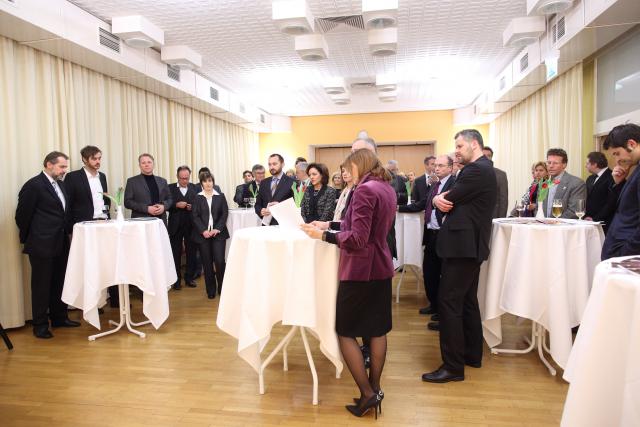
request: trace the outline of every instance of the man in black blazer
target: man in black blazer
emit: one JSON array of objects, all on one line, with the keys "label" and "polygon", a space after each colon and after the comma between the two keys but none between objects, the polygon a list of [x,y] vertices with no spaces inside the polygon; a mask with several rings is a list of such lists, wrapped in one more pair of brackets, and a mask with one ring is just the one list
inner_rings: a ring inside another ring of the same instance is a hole
[{"label": "man in black blazer", "polygon": [[46,156],[43,163],[44,171],[27,181],[19,192],[15,220],[19,230],[20,242],[24,244],[23,253],[28,254],[31,267],[31,287],[33,332],[36,337],[45,339],[54,337],[49,329],[49,318],[53,327],[78,327],[80,323],[69,320],[67,312],[67,307],[61,299],[69,251],[68,198],[62,180],[68,168],[68,155],[54,150]]},{"label": "man in black blazer", "polygon": [[[640,213],[638,207],[640,203],[640,166],[640,126],[633,124],[625,124],[614,127],[607,137],[603,145],[604,150],[611,150],[611,153],[620,165],[624,162],[637,166],[622,188],[618,201],[617,208],[603,245],[601,258],[604,260],[615,257],[634,255],[640,255]],[[614,179],[618,180],[619,166],[614,169]]]},{"label": "man in black blazer", "polygon": [[191,237],[192,221],[191,215],[192,207],[197,194],[195,184],[190,182],[191,169],[187,166],[180,166],[177,170],[177,182],[170,184],[169,188],[172,202],[172,205],[169,210],[168,229],[177,276],[177,281],[173,284],[173,289],[180,290],[182,277],[181,270],[181,262],[183,243],[186,253],[186,258],[185,285],[189,287],[196,287],[194,280],[196,272],[196,245],[192,241]]},{"label": "man in black blazer", "polygon": [[141,174],[129,178],[126,184],[124,198],[124,206],[132,211],[131,218],[142,217],[153,217],[160,218],[167,225],[167,217],[166,213],[172,206],[171,194],[166,179],[153,175],[154,163],[154,157],[147,153],[139,155],[138,160]]},{"label": "man in black blazer", "polygon": [[458,133],[455,138],[456,156],[464,167],[459,174],[452,189],[435,197],[433,201],[434,206],[446,213],[437,242],[437,252],[442,261],[442,275],[439,296],[440,334],[440,346],[443,363],[439,369],[422,375],[423,381],[439,383],[464,380],[464,367],[467,365],[480,368],[482,359],[483,339],[479,305],[477,297],[478,281],[481,263],[488,258],[493,215],[497,196],[497,184],[492,162],[482,154],[483,140],[481,135],[476,129],[468,129]]},{"label": "man in black blazer", "polygon": [[434,174],[435,168],[436,156],[427,156],[424,161],[425,174],[418,177],[414,180],[413,188],[411,194],[411,200],[413,203],[421,201],[426,199],[430,192],[430,184],[431,186],[430,178]]},{"label": "man in black blazer", "polygon": [[254,178],[251,182],[247,183],[242,186],[242,192],[241,199],[250,198],[257,198],[257,194],[259,190],[260,184],[264,181],[265,177],[265,168],[261,164],[257,164],[252,167],[251,172]]},{"label": "man in black blazer", "polygon": [[586,179],[587,194],[585,214],[585,219],[604,222],[603,229],[606,234],[614,213],[607,209],[607,202],[610,194],[614,187],[614,181],[611,169],[608,168],[608,161],[605,155],[600,152],[592,152],[587,155],[586,168],[591,175]]},{"label": "man in black blazer", "polygon": [[432,202],[434,197],[450,190],[455,180],[451,174],[452,170],[453,159],[447,155],[440,155],[435,162],[435,174],[438,179],[430,188],[430,192],[424,199],[411,204],[398,206],[399,212],[424,212],[425,217],[423,241],[424,253],[422,271],[425,290],[430,306],[419,309],[419,313],[433,315],[432,320],[427,327],[432,330],[439,330],[438,315],[438,299],[441,277],[441,261],[436,250],[439,232],[442,225],[444,213],[433,206]]},{"label": "man in black blazer", "polygon": [[[272,176],[264,180],[261,184],[256,201],[255,210],[256,214],[262,219],[266,216],[270,217],[269,207],[285,200],[293,196],[292,186],[294,185],[294,180],[283,173],[284,159],[280,154],[272,154],[268,160],[269,169]],[[268,225],[278,225],[277,221],[272,217]]]},{"label": "man in black blazer", "polygon": [[[101,165],[102,151],[96,146],[85,146],[80,152],[84,166],[76,171],[69,172],[66,176],[64,182],[68,197],[71,230],[76,223],[86,221],[105,219],[109,219],[110,199],[101,194],[108,192],[106,175],[99,171]],[[119,307],[119,297],[117,284],[108,288],[110,304],[112,308]]]},{"label": "man in black blazer", "polygon": [[[245,186],[253,182],[254,178],[252,171],[246,170],[243,173],[243,183],[237,186],[235,192],[233,200],[240,208],[245,208],[250,206],[249,202],[245,203],[244,190]],[[245,197],[248,199],[249,197]]]},{"label": "man in black blazer", "polygon": [[386,169],[391,173],[392,179],[390,183],[396,193],[397,201],[397,205],[406,205],[408,201],[408,195],[406,185],[406,180],[402,176],[398,175],[399,169],[397,160],[389,160],[387,163]]}]

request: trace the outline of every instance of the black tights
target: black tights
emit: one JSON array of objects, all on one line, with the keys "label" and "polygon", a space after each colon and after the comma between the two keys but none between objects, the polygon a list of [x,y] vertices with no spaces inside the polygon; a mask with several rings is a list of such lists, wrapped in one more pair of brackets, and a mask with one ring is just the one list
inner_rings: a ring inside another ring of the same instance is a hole
[{"label": "black tights", "polygon": [[370,337],[370,351],[371,363],[368,377],[365,369],[363,356],[359,345],[355,338],[351,337],[339,336],[339,343],[342,354],[346,364],[354,379],[360,391],[361,397],[361,402],[364,402],[376,393],[380,388],[380,379],[386,358],[387,342],[386,334],[381,337]]}]

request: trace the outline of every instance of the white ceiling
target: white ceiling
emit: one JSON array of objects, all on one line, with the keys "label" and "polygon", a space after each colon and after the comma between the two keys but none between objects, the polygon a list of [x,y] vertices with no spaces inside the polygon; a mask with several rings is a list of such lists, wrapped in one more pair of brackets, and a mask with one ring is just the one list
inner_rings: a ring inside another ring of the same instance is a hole
[{"label": "white ceiling", "polygon": [[[186,44],[203,56],[202,74],[242,96],[248,101],[273,114],[296,115],[309,115],[439,109],[449,109],[469,105],[518,52],[514,48],[502,48],[502,32],[512,18],[526,15],[526,0],[399,0],[398,23],[398,54],[390,57],[376,58],[369,54],[366,32],[361,30],[330,32],[325,35],[329,48],[329,60],[309,63],[301,60],[295,52],[293,38],[278,31],[271,18],[271,0],[71,0],[77,5],[108,22],[115,16],[140,14],[164,30],[166,45]],[[323,78],[342,75],[347,81],[374,80],[379,73],[395,73],[398,79],[398,101],[390,103],[378,101],[376,89],[353,89],[351,105],[335,106],[322,88]],[[315,18],[361,14],[361,0],[307,0]]]}]

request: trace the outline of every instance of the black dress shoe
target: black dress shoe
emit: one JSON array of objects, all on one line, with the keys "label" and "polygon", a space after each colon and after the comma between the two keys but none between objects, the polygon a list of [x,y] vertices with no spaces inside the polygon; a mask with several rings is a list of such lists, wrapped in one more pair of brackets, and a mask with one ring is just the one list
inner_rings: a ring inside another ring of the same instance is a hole
[{"label": "black dress shoe", "polygon": [[104,309],[102,308],[98,308],[98,314],[104,314]]},{"label": "black dress shoe", "polygon": [[427,325],[427,327],[429,330],[436,331],[440,331],[440,329],[439,322],[429,322]]},{"label": "black dress shoe", "polygon": [[194,280],[190,280],[192,281],[188,281],[184,284],[188,287],[193,288],[197,287],[197,286]]},{"label": "black dress shoe", "polygon": [[52,321],[51,324],[52,327],[68,327],[66,328],[73,327],[78,327],[81,325],[80,322],[69,320],[71,319],[65,319],[61,321]]},{"label": "black dress shoe", "polygon": [[182,288],[182,287],[179,281],[175,283],[174,284],[172,287],[174,290],[181,290]]},{"label": "black dress shoe", "polygon": [[438,313],[436,313],[432,315],[431,318],[432,321],[440,321],[440,317]]},{"label": "black dress shoe", "polygon": [[468,366],[475,368],[481,368],[482,364],[481,362],[465,362],[465,365]]},{"label": "black dress shoe", "polygon": [[464,374],[459,374],[453,373],[447,370],[442,366],[433,372],[422,374],[422,381],[436,383],[445,383],[455,381],[464,381]]},{"label": "black dress shoe", "polygon": [[215,293],[209,293],[208,295],[208,299],[215,299]]},{"label": "black dress shoe", "polygon": [[424,307],[420,309],[419,310],[419,314],[424,315],[435,314],[435,310],[431,307],[433,306],[427,306],[429,307]]},{"label": "black dress shoe", "polygon": [[43,327],[45,328],[34,329],[33,332],[34,336],[41,339],[48,339],[53,338],[53,335],[48,328],[49,327]]}]

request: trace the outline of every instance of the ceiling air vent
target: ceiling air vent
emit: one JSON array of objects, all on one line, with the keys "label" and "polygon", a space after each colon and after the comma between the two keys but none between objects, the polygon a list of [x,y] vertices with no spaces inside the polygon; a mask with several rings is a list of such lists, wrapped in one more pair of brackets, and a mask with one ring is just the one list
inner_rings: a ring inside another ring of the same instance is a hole
[{"label": "ceiling air vent", "polygon": [[99,44],[115,52],[120,53],[120,38],[102,28],[99,27]]},{"label": "ceiling air vent", "polygon": [[321,33],[344,33],[358,31],[364,31],[365,27],[363,17],[362,15],[350,15],[346,16],[330,17],[316,19],[316,24],[319,28]]},{"label": "ceiling air vent", "polygon": [[169,64],[167,64],[167,76],[171,79],[175,81],[180,82],[180,68],[176,66],[173,66]]},{"label": "ceiling air vent", "polygon": [[210,98],[216,101],[219,101],[219,93],[217,89],[212,87],[210,87]]},{"label": "ceiling air vent", "polygon": [[529,57],[527,52],[520,60],[520,72],[526,71],[525,70],[528,68],[529,64],[529,60],[528,62]]},{"label": "ceiling air vent", "polygon": [[265,116],[264,114],[260,114],[260,122],[263,124],[265,124],[266,118],[265,120]]},{"label": "ceiling air vent", "polygon": [[566,32],[565,17],[563,16],[558,20],[557,25],[557,34],[556,41],[561,39],[565,36]]}]

